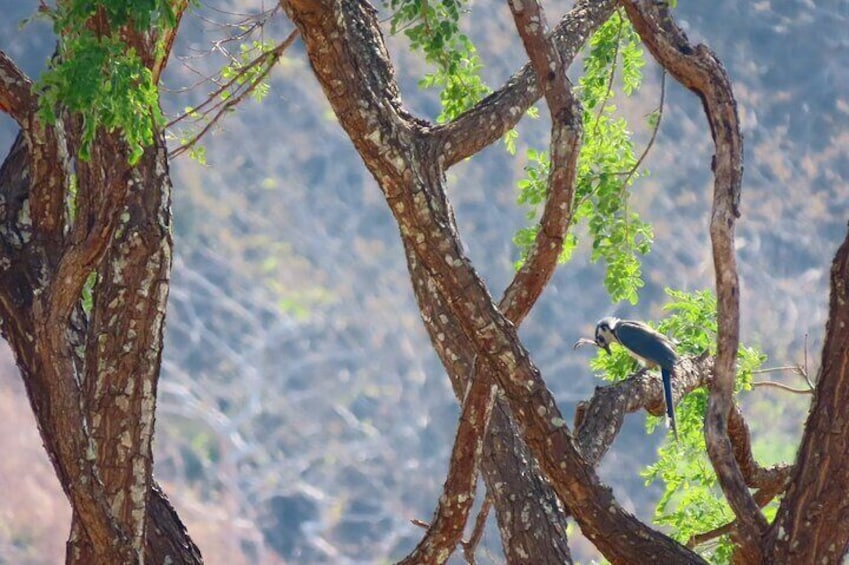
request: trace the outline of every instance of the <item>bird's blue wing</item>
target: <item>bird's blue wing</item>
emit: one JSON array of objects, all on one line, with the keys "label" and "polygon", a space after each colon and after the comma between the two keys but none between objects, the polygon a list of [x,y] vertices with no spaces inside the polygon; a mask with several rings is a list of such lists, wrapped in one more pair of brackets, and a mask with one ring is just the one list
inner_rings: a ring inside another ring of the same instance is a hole
[{"label": "bird's blue wing", "polygon": [[664,335],[656,331],[645,324],[633,321],[620,321],[615,328],[615,335],[622,345],[629,349],[639,356],[664,368],[671,368],[677,360],[677,356],[673,347],[671,340]]}]

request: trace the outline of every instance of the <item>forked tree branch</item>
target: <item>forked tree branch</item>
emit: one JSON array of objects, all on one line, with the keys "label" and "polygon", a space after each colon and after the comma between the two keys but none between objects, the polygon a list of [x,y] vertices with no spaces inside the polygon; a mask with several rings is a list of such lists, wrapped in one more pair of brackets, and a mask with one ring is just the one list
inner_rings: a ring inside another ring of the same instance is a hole
[{"label": "forked tree branch", "polygon": [[[514,414],[523,427],[526,441],[557,492],[573,512],[585,534],[614,562],[632,562],[635,556],[650,556],[668,563],[703,562],[697,555],[636,519],[622,508],[577,450],[568,426],[512,325],[494,305],[486,287],[473,268],[460,243],[445,192],[443,164],[447,161],[429,136],[422,136],[423,126],[402,105],[374,11],[360,2],[349,0],[331,4],[300,0],[289,0],[283,7],[298,27],[317,77],[341,124],[381,188],[398,225],[410,262],[420,264],[434,275],[428,293],[441,297],[476,350],[479,362],[489,363],[495,370],[493,375],[505,392]],[[348,42],[331,41],[339,37],[352,37]],[[327,51],[328,41],[335,47]]]},{"label": "forked tree branch", "polygon": [[[443,156],[445,169],[477,153],[487,146],[498,140],[507,132],[516,126],[526,112],[542,95],[532,64],[528,63],[518,71],[501,87],[451,122],[433,128],[432,134],[439,145],[439,153]],[[579,0],[554,29],[551,36],[559,51],[564,70],[568,69],[591,34],[610,17],[616,5],[615,0]]]},{"label": "forked tree branch", "polygon": [[[547,27],[540,5],[531,3],[529,13],[524,13],[510,1],[516,23],[541,83],[552,117],[551,171],[549,175],[546,206],[533,248],[525,265],[517,274],[502,300],[501,310],[518,326],[533,305],[554,271],[565,234],[570,224],[581,120],[580,107],[573,96],[560,56],[553,42],[546,38]],[[491,392],[484,397],[483,387],[491,388],[490,368],[478,372],[472,380],[464,404],[464,414],[457,433],[449,471],[436,515],[425,537],[402,563],[443,563],[453,551],[461,537],[474,497],[478,464],[487,423],[494,399]],[[482,399],[487,405],[476,405]]]},{"label": "forked tree branch", "polygon": [[[624,380],[607,386],[597,387],[594,394],[590,400],[578,404],[575,417],[576,438],[585,459],[593,465],[597,464],[604,456],[620,431],[626,414],[641,410],[645,410],[652,415],[661,415],[665,413],[665,402],[663,397],[661,383],[658,375],[643,370]],[[705,355],[697,358],[682,358],[675,367],[675,387],[673,387],[673,398],[675,403],[679,402],[685,395],[693,390],[706,386],[712,378],[714,359]]]},{"label": "forked tree branch", "polygon": [[[619,433],[626,414],[641,410],[660,417],[666,412],[661,382],[658,376],[643,369],[623,380],[603,387],[597,387],[591,399],[578,404],[575,416],[576,439],[585,458],[592,464],[597,464],[606,453]],[[780,465],[764,468],[755,461],[751,448],[750,432],[740,409],[736,404],[729,415],[729,433],[733,447],[734,456],[742,471],[746,486],[750,488],[771,489],[784,484],[790,469],[790,465]],[[714,377],[714,357],[704,355],[697,357],[687,357],[680,359],[675,368],[675,385],[672,397],[676,403],[689,393],[697,389],[709,387]]]},{"label": "forked tree branch", "polygon": [[469,565],[475,565],[476,561],[475,554],[479,543],[482,538],[485,528],[486,523],[492,504],[492,498],[488,493],[484,499],[475,521],[474,527],[468,540],[462,543],[463,555]]},{"label": "forked tree branch", "polygon": [[752,563],[762,561],[761,544],[768,523],[747,488],[728,436],[728,416],[733,404],[733,389],[736,376],[735,366],[739,341],[739,288],[734,247],[734,225],[737,218],[743,165],[743,150],[736,105],[728,77],[715,55],[704,45],[692,46],[683,32],[673,21],[667,4],[650,0],[622,0],[628,15],[642,40],[654,57],[671,75],[701,98],[710,127],[716,151],[713,161],[715,181],[710,230],[716,279],[718,333],[715,378],[712,384],[705,424],[706,441],[709,455],[724,493],[740,525],[736,532],[741,554]]}]

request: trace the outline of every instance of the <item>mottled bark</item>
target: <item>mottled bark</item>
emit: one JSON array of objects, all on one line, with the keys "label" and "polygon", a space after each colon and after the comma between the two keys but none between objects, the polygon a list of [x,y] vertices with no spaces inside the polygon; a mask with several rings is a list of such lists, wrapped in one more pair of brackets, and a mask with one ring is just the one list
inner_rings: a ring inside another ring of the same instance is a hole
[{"label": "mottled bark", "polygon": [[[0,281],[0,311],[3,335],[15,354],[46,449],[74,512],[66,555],[68,563],[83,563],[200,562],[200,554],[152,477],[152,437],[164,315],[170,272],[170,183],[164,137],[158,134],[137,166],[129,166],[129,150],[118,132],[99,131],[92,144],[88,161],[76,159],[81,141],[81,120],[59,109],[56,124],[40,123],[30,80],[4,55],[0,53],[0,108],[17,120],[22,129],[0,170]],[[125,30],[123,34],[157,77],[168,54],[156,49],[159,38],[170,46],[174,30],[166,38]],[[82,289],[96,273],[91,312],[82,310]]]},{"label": "mottled bark", "polygon": [[360,2],[323,3],[290,1],[282,4],[302,34],[313,69],[342,125],[382,189],[401,231],[412,275],[420,265],[434,277],[426,283],[428,293],[443,300],[476,350],[478,361],[491,365],[533,452],[544,472],[548,475],[559,497],[570,507],[584,532],[611,561],[625,563],[637,559],[675,563],[701,562],[699,557],[664,535],[644,525],[622,509],[577,450],[567,426],[511,325],[494,305],[486,288],[463,253],[445,194],[443,156],[434,152],[426,124],[413,118],[401,105],[373,9]]},{"label": "mottled bark", "polygon": [[[484,444],[484,452],[481,469],[489,495],[492,499],[504,551],[508,563],[520,563],[532,554],[536,563],[564,564],[572,561],[567,541],[563,533],[568,525],[567,517],[549,484],[542,476],[519,433],[506,400],[497,396]],[[433,277],[420,265],[411,264],[411,277],[424,324],[431,337],[431,342],[446,369],[458,399],[462,400],[464,388],[472,371],[473,346],[455,321],[455,317],[438,296],[432,295],[426,290]]]},{"label": "mottled bark", "polygon": [[734,225],[738,216],[743,167],[743,146],[737,109],[729,79],[723,67],[710,49],[703,45],[692,46],[683,32],[674,22],[667,4],[644,0],[636,1],[628,0],[622,2],[635,28],[652,55],[671,75],[701,98],[716,150],[712,165],[715,179],[710,231],[716,279],[717,309],[717,356],[705,422],[705,433],[708,453],[722,489],[739,523],[735,535],[742,557],[749,562],[756,563],[762,560],[761,543],[767,527],[766,520],[745,484],[742,472],[733,453],[733,447],[728,434],[728,414],[732,407],[739,339],[739,287],[734,246]]},{"label": "mottled bark", "polygon": [[493,404],[494,384],[484,372],[472,380],[465,396],[446,480],[435,515],[425,536],[413,551],[399,563],[403,565],[424,564],[441,564],[446,562],[460,541],[475,498],[477,483],[478,468],[483,451],[483,443]]},{"label": "mottled bark", "polygon": [[[445,169],[477,153],[487,146],[497,141],[508,131],[517,125],[527,109],[542,97],[532,64],[528,63],[516,73],[503,85],[453,121],[432,128],[434,143],[438,145],[438,153],[443,157]],[[575,5],[560,21],[552,33],[565,68],[569,67],[592,33],[609,18],[617,4],[616,0],[578,0]]]}]

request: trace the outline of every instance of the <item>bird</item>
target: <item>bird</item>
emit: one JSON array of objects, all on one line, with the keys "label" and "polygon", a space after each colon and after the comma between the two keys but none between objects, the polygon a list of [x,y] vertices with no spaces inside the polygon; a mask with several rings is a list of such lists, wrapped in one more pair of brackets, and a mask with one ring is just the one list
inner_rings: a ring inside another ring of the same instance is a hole
[{"label": "bird", "polygon": [[615,342],[623,346],[631,356],[648,368],[660,367],[662,379],[667,417],[676,441],[679,441],[672,398],[672,379],[674,367],[678,357],[671,339],[642,322],[630,320],[622,320],[611,315],[600,320],[596,325],[594,341],[583,337],[575,343],[574,349],[586,344],[596,345],[611,354],[610,345]]}]

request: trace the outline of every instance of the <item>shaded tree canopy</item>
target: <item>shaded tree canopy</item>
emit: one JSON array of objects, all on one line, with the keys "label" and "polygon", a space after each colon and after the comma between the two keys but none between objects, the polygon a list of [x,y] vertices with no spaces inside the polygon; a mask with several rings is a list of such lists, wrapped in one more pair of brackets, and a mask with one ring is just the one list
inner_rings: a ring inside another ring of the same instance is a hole
[{"label": "shaded tree canopy", "polygon": [[[567,519],[612,563],[837,562],[845,554],[849,533],[842,490],[848,475],[846,400],[849,239],[838,249],[832,264],[828,318],[817,376],[808,379],[813,397],[794,463],[769,467],[758,463],[737,393],[750,387],[763,355],[740,342],[741,295],[735,234],[743,189],[743,134],[733,83],[714,51],[687,38],[669,4],[637,0],[580,0],[550,26],[539,2],[505,2],[527,62],[497,89],[485,86],[474,46],[459,26],[465,3],[392,0],[384,5],[388,19],[365,0],[326,2],[287,0],[238,27],[246,34],[277,18],[289,21],[278,42],[258,41],[230,58],[211,95],[169,122],[160,108],[161,81],[189,3],[166,0],[137,4],[69,1],[39,9],[57,33],[58,47],[42,75],[33,79],[0,50],[0,107],[20,129],[0,171],[0,310],[3,336],[11,347],[48,455],[73,512],[65,560],[76,563],[201,562],[201,553],[153,475],[153,432],[159,390],[178,401],[197,401],[221,435],[240,435],[227,414],[235,403],[249,416],[272,400],[255,374],[239,395],[223,400],[211,391],[223,383],[199,374],[159,387],[173,256],[170,160],[184,152],[203,160],[203,136],[248,95],[267,93],[266,79],[283,57],[308,62],[334,116],[376,184],[394,221],[421,320],[459,403],[460,414],[442,493],[420,540],[393,557],[407,563],[444,563],[459,546],[471,562],[491,507],[507,562],[572,562]],[[654,524],[637,518],[602,481],[597,470],[631,412],[664,413],[659,376],[633,367],[623,352],[593,360],[592,367],[615,378],[579,404],[571,423],[518,331],[555,274],[583,240],[603,267],[605,287],[613,300],[636,302],[645,283],[641,262],[657,236],[629,199],[659,130],[667,81],[676,81],[700,101],[706,120],[701,134],[714,153],[702,166],[712,177],[709,226],[682,226],[710,240],[714,292],[688,293],[668,289],[670,314],[659,328],[680,339],[674,394],[681,416],[682,443],[666,443],[647,475],[667,483]],[[447,180],[462,164],[503,139],[507,152],[516,154],[516,126],[526,114],[540,115],[549,128],[546,148],[528,149],[518,200],[532,211],[515,237],[519,258],[512,279],[503,290],[486,283],[457,225]],[[242,334],[265,332],[283,285],[311,272],[295,261],[281,261],[257,245],[245,260],[262,263],[269,291],[252,298],[247,309],[213,281],[236,279],[215,261],[205,261],[206,273],[193,273],[191,298],[175,293],[177,316],[191,320],[199,306],[217,313],[222,333],[233,319]],[[440,116],[432,122],[404,103],[385,41],[386,30],[402,33],[432,68],[423,85],[440,88]],[[613,99],[639,90],[647,56],[662,69],[664,78],[645,149],[639,152]],[[278,495],[267,506],[281,528],[299,528],[316,517],[312,502]],[[250,365],[263,350],[213,338],[214,350],[229,366]],[[257,470],[244,450],[218,444],[239,480]],[[192,118],[200,124],[177,135],[169,148],[165,135]],[[286,403],[272,415],[271,430],[286,424]],[[567,73],[583,49],[582,74],[573,82]],[[294,395],[321,385],[305,380],[286,392]],[[305,335],[283,323],[271,327],[281,335]],[[359,408],[334,407],[348,422]],[[294,320],[298,310],[284,300],[281,308]],[[477,490],[487,493],[472,520]],[[274,546],[282,553],[293,551],[288,540]],[[310,356],[306,345],[288,364]]]}]

